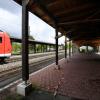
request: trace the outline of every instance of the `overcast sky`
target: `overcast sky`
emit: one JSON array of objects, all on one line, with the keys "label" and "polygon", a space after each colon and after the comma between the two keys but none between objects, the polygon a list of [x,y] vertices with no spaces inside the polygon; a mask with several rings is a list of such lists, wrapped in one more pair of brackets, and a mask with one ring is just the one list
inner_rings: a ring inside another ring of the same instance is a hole
[{"label": "overcast sky", "polygon": [[[7,32],[12,36],[17,38],[21,38],[21,16],[22,16],[21,14],[22,10],[21,6],[17,4],[12,0],[0,0],[0,30],[6,31]],[[29,13],[29,19],[30,33],[35,39],[36,40],[48,42],[55,43],[55,39],[54,38],[55,34],[55,30],[50,26],[40,19],[31,13]],[[63,37],[59,39],[59,43],[62,44],[60,43],[64,43],[64,37]]]}]

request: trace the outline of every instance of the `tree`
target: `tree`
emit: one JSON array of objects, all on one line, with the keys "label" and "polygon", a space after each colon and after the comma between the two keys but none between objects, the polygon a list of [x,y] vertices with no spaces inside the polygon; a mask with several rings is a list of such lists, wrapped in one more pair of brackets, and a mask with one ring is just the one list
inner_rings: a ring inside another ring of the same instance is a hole
[{"label": "tree", "polygon": [[[31,44],[29,44],[29,52],[32,52],[34,50],[34,46]],[[35,40],[33,36],[31,35],[29,35],[29,40]]]},{"label": "tree", "polygon": [[21,44],[19,43],[13,42],[12,44],[13,54],[17,54],[21,53]]}]

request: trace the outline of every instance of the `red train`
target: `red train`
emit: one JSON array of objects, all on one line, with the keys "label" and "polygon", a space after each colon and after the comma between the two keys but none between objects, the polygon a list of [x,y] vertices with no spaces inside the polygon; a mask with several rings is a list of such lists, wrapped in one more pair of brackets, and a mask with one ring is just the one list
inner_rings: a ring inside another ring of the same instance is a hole
[{"label": "red train", "polygon": [[3,61],[4,61],[4,59],[11,56],[12,47],[11,44],[9,35],[7,33],[0,30],[0,60]]}]

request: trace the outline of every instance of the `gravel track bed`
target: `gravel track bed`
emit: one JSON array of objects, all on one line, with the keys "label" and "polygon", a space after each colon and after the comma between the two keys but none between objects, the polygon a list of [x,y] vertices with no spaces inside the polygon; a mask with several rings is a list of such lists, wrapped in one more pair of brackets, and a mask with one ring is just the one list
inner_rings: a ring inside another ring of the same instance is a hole
[{"label": "gravel track bed", "polygon": [[[22,61],[16,61],[18,62],[13,62],[1,65],[0,66],[0,74],[3,72],[17,68],[21,67],[22,65]],[[51,55],[47,56],[49,55],[45,55],[45,56],[33,59],[29,59],[29,64],[30,64],[42,61],[43,60],[45,60],[51,58],[55,56],[54,54]],[[59,53],[59,55],[63,54],[64,53]]]}]

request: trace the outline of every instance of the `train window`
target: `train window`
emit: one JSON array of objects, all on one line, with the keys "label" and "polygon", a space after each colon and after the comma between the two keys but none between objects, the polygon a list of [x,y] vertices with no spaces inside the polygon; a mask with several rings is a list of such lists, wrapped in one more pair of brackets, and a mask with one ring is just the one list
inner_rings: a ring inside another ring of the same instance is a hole
[{"label": "train window", "polygon": [[2,43],[2,37],[0,37],[0,43]]}]

